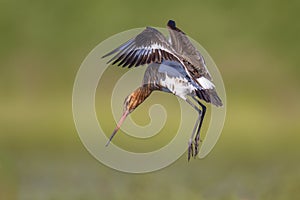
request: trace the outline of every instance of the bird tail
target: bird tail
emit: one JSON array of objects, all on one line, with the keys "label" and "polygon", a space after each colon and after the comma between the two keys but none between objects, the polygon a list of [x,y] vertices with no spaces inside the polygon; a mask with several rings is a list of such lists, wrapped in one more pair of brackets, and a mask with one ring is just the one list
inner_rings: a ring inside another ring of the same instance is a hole
[{"label": "bird tail", "polygon": [[215,90],[216,89],[209,89],[207,90],[197,90],[196,93],[197,97],[207,102],[208,103],[210,103],[218,107],[223,106],[222,100],[220,98]]}]

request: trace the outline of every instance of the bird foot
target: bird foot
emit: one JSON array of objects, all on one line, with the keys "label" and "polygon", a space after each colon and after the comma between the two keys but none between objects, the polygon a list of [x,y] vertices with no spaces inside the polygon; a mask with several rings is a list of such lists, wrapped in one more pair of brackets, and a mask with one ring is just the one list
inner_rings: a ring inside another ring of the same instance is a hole
[{"label": "bird foot", "polygon": [[190,158],[194,156],[194,148],[193,141],[191,138],[188,143],[188,160],[189,162]]},{"label": "bird foot", "polygon": [[194,156],[196,157],[198,155],[199,151],[199,142],[203,142],[202,141],[200,138],[200,134],[197,134],[194,142],[195,144],[195,151]]},{"label": "bird foot", "polygon": [[188,162],[192,156],[193,157],[196,158],[197,154],[198,156],[199,150],[199,142],[202,142],[199,137],[196,137],[194,141],[191,139],[189,140],[188,145]]},{"label": "bird foot", "polygon": [[199,140],[195,140],[195,144],[194,147],[195,145],[195,150],[194,157],[196,157],[198,155],[199,151]]}]

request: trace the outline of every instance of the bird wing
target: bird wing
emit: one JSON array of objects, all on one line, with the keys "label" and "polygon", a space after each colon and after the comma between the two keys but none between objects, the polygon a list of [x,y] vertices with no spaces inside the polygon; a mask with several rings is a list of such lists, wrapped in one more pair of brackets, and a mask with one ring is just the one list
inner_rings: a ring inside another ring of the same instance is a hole
[{"label": "bird wing", "polygon": [[197,49],[191,42],[188,38],[185,33],[178,28],[174,26],[172,27],[168,25],[168,28],[170,36],[171,45],[176,52],[185,60],[186,66],[189,72],[196,78],[203,76],[208,79],[212,80],[211,76],[208,71],[206,67],[205,61],[203,57]]},{"label": "bird wing", "polygon": [[[178,62],[170,61],[166,60],[159,64],[158,71],[160,73],[165,73],[169,75],[167,76],[174,77],[179,77],[187,79],[189,82],[194,83],[191,78],[189,74],[188,75],[184,67]],[[194,86],[198,89],[203,89],[198,85]]]},{"label": "bird wing", "polygon": [[174,20],[170,20],[167,25],[170,35],[170,41],[171,45],[176,52],[176,53],[180,55],[183,62],[192,79],[197,83],[198,83],[201,88],[196,91],[196,94],[199,98],[204,100],[217,106],[222,106],[222,102],[217,93],[215,89],[215,85],[213,84],[211,76],[206,66],[205,61],[203,57],[197,49],[191,42],[184,32],[177,27]]},{"label": "bird wing", "polygon": [[164,60],[180,61],[174,50],[170,45],[166,39],[164,35],[157,30],[150,27],[146,27],[146,29],[135,37],[131,39],[117,48],[103,56],[102,58],[109,56],[113,54],[117,54],[106,63],[111,63],[111,61],[113,65],[118,63],[118,66],[126,67],[126,66],[130,67],[134,66],[136,67],[141,65],[148,64],[154,62],[160,63]]}]

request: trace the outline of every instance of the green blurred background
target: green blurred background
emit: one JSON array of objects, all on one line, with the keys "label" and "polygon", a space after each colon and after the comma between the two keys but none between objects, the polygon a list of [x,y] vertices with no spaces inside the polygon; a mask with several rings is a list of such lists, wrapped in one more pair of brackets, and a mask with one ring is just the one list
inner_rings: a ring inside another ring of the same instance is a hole
[{"label": "green blurred background", "polygon": [[[0,5],[0,83],[0,199],[169,199],[300,199],[300,135],[300,81],[299,77],[300,69],[300,39],[300,2],[295,0],[283,1],[276,0],[252,1],[163,1],[154,0],[150,1],[71,1],[67,0],[37,1],[15,1],[1,0]],[[118,172],[102,165],[91,156],[83,146],[76,132],[72,117],[72,90],[74,78],[81,63],[88,53],[99,43],[112,35],[132,28],[148,26],[164,27],[168,19],[175,19],[179,27],[200,43],[212,56],[223,76],[227,92],[227,117],[222,136],[211,154],[203,160],[193,160],[187,164],[186,154],[171,166],[157,172],[139,175],[135,175]]]}]

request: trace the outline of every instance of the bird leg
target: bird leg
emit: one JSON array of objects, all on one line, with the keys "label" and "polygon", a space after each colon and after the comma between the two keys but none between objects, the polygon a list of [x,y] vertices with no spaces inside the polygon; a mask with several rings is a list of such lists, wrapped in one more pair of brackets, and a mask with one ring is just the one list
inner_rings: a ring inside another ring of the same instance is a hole
[{"label": "bird leg", "polygon": [[[191,157],[195,157],[198,154],[199,150],[199,144],[200,134],[199,134],[201,126],[202,115],[202,111],[188,99],[186,99],[186,103],[187,101],[199,114],[196,122],[193,129],[192,134],[189,140],[188,145],[188,161],[189,161]],[[196,139],[195,137],[196,129],[197,130]],[[197,101],[199,100],[194,99]],[[197,139],[198,137],[198,141]]]},{"label": "bird leg", "polygon": [[190,138],[188,144],[188,162],[192,156],[193,158],[194,153],[193,144],[193,140],[194,139]]},{"label": "bird leg", "polygon": [[195,157],[199,152],[199,147],[198,149],[199,145],[200,137],[200,132],[202,125],[203,121],[206,111],[206,106],[204,105],[198,100],[194,97],[192,98],[201,106],[202,110],[201,114],[200,112],[199,115],[200,119],[199,120],[199,125],[197,131],[197,133],[195,139]]}]

